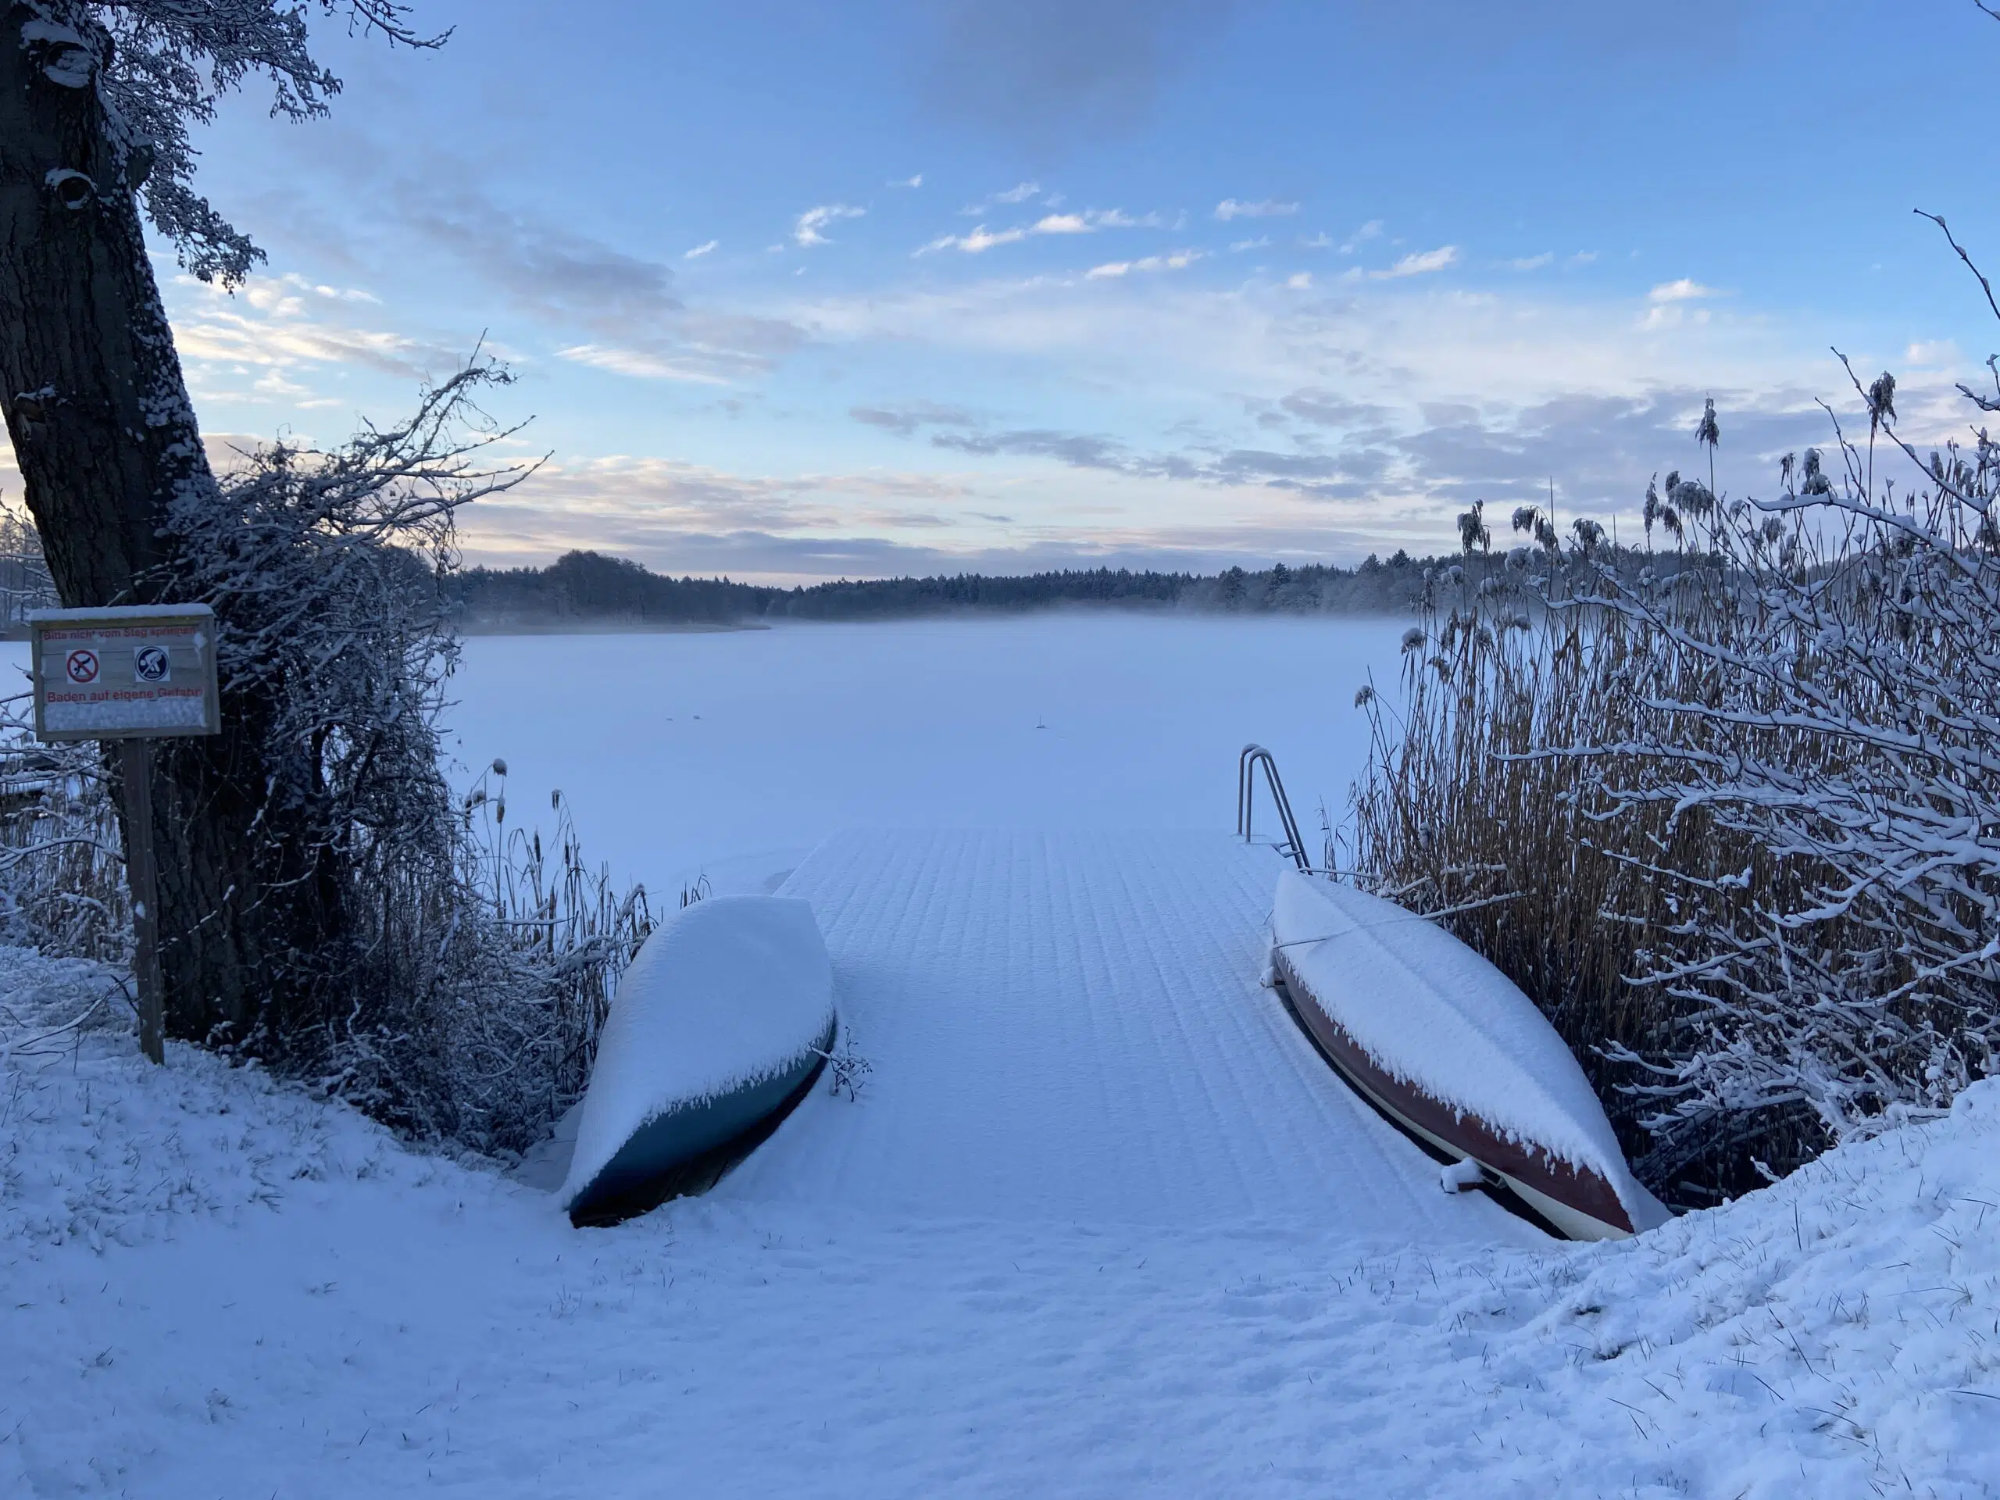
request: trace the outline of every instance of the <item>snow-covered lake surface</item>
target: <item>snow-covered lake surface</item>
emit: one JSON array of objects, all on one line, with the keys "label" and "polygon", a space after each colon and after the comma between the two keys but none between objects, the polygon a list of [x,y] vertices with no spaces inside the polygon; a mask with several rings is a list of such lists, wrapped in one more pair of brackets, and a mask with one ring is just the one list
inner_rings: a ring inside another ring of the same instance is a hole
[{"label": "snow-covered lake surface", "polygon": [[1981,1496],[2000,1490],[2000,1080],[1974,1086],[1949,1119],[1839,1151],[1774,1189],[1619,1244],[1555,1245],[1480,1200],[1438,1192],[1435,1168],[1348,1096],[1253,979],[1274,856],[1228,844],[1236,751],[1252,737],[1277,751],[1301,809],[1342,798],[1363,746],[1352,694],[1368,668],[1394,678],[1397,626],[1047,616],[1015,621],[470,642],[454,721],[467,762],[508,758],[515,820],[531,822],[561,785],[592,855],[663,890],[700,871],[724,889],[784,888],[812,899],[874,1075],[857,1100],[817,1093],[720,1189],[607,1231],[573,1231],[553,1198],[492,1168],[412,1151],[351,1111],[176,1043],[150,1068],[121,1024],[57,1031],[111,986],[96,966],[0,948],[0,1496],[760,1495]]},{"label": "snow-covered lake surface", "polygon": [[710,634],[484,637],[467,640],[448,721],[452,753],[473,769],[498,756],[509,764],[510,818],[547,820],[551,788],[569,797],[587,856],[669,895],[701,872],[720,889],[752,889],[838,829],[852,826],[1119,829],[1231,828],[1237,753],[1252,738],[1274,750],[1302,825],[1312,840],[1321,799],[1337,814],[1366,749],[1366,720],[1352,699],[1372,666],[1386,688],[1397,680],[1401,623],[1075,613],[986,620],[809,626]]}]

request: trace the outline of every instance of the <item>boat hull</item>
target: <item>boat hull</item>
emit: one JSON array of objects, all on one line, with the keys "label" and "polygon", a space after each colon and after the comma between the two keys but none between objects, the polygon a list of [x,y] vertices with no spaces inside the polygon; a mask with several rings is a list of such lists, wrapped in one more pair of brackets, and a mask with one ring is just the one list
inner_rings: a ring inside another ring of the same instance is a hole
[{"label": "boat hull", "polygon": [[675,1197],[704,1192],[765,1140],[806,1096],[820,1076],[838,1024],[831,1021],[815,1048],[792,1068],[729,1093],[659,1114],[639,1127],[571,1203],[568,1216],[577,1227],[602,1227],[644,1213]]},{"label": "boat hull", "polygon": [[1393,1076],[1330,1015],[1298,973],[1284,948],[1277,948],[1271,956],[1277,981],[1297,1022],[1344,1080],[1401,1128],[1452,1161],[1470,1160],[1516,1195],[1538,1217],[1569,1238],[1584,1240],[1623,1238],[1635,1232],[1632,1222],[1613,1185],[1597,1172],[1579,1168],[1532,1145],[1506,1139],[1485,1120],[1450,1105]]}]

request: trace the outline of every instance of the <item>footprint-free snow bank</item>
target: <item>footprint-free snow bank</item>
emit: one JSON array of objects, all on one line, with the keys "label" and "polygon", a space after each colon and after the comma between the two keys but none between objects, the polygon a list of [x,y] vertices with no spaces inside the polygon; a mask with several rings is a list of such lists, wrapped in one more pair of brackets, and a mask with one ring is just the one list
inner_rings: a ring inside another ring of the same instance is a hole
[{"label": "footprint-free snow bank", "polygon": [[1450,1186],[1472,1185],[1466,1162],[1494,1174],[1556,1228],[1576,1239],[1623,1236],[1664,1222],[1666,1210],[1632,1177],[1609,1121],[1575,1058],[1535,1005],[1493,965],[1438,926],[1392,903],[1327,880],[1288,870],[1280,876],[1273,912],[1273,968],[1291,996],[1298,1018],[1349,1082],[1409,1129],[1459,1162],[1445,1174]]},{"label": "footprint-free snow bank", "polygon": [[605,1025],[578,1123],[575,1152],[560,1197],[577,1225],[609,1223],[649,1209],[680,1191],[698,1190],[766,1132],[809,1089],[834,1038],[832,965],[811,908],[803,899],[729,895],[700,901],[671,916],[652,933],[623,977]]}]

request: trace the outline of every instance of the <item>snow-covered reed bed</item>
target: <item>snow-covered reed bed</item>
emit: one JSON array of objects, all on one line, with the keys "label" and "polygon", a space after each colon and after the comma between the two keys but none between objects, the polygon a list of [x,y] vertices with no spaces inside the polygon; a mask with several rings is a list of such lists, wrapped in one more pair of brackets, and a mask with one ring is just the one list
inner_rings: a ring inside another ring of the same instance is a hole
[{"label": "snow-covered reed bed", "polygon": [[[1922,456],[1895,436],[1894,383],[1887,375],[1864,390],[1867,444],[1840,443],[1837,476],[1815,451],[1783,461],[1777,499],[1728,501],[1675,474],[1646,501],[1672,547],[1659,553],[1612,550],[1588,520],[1566,540],[1531,507],[1514,518],[1531,540],[1477,588],[1456,568],[1435,575],[1424,618],[1407,636],[1402,704],[1369,698],[1376,740],[1343,847],[1333,850],[1376,888],[1435,912],[1540,1002],[1595,1078],[1648,1185],[1686,1203],[1738,1191],[1838,1143],[1942,1112],[1968,1083],[2000,1066],[2000,608],[2000,534],[1986,515],[2000,485],[2000,451],[1986,439]],[[1907,487],[1876,477],[1875,447],[1899,448],[1917,472]],[[1477,511],[1464,519],[1468,552],[1492,545]]]}]

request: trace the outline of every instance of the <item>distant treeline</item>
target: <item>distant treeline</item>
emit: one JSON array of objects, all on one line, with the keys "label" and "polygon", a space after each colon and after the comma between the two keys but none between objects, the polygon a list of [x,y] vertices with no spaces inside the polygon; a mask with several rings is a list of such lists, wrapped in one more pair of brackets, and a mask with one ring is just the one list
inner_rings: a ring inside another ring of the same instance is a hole
[{"label": "distant treeline", "polygon": [[785,588],[655,574],[635,562],[575,550],[545,569],[469,569],[453,577],[469,629],[510,626],[733,624],[775,619],[870,620],[976,611],[1019,611],[1067,605],[1257,613],[1401,615],[1415,611],[1431,559],[1413,559],[1400,550],[1386,561],[1371,556],[1356,569],[1311,565],[1250,571],[1236,566],[1214,575],[1101,568],[1013,576],[961,575],[826,583]]}]

